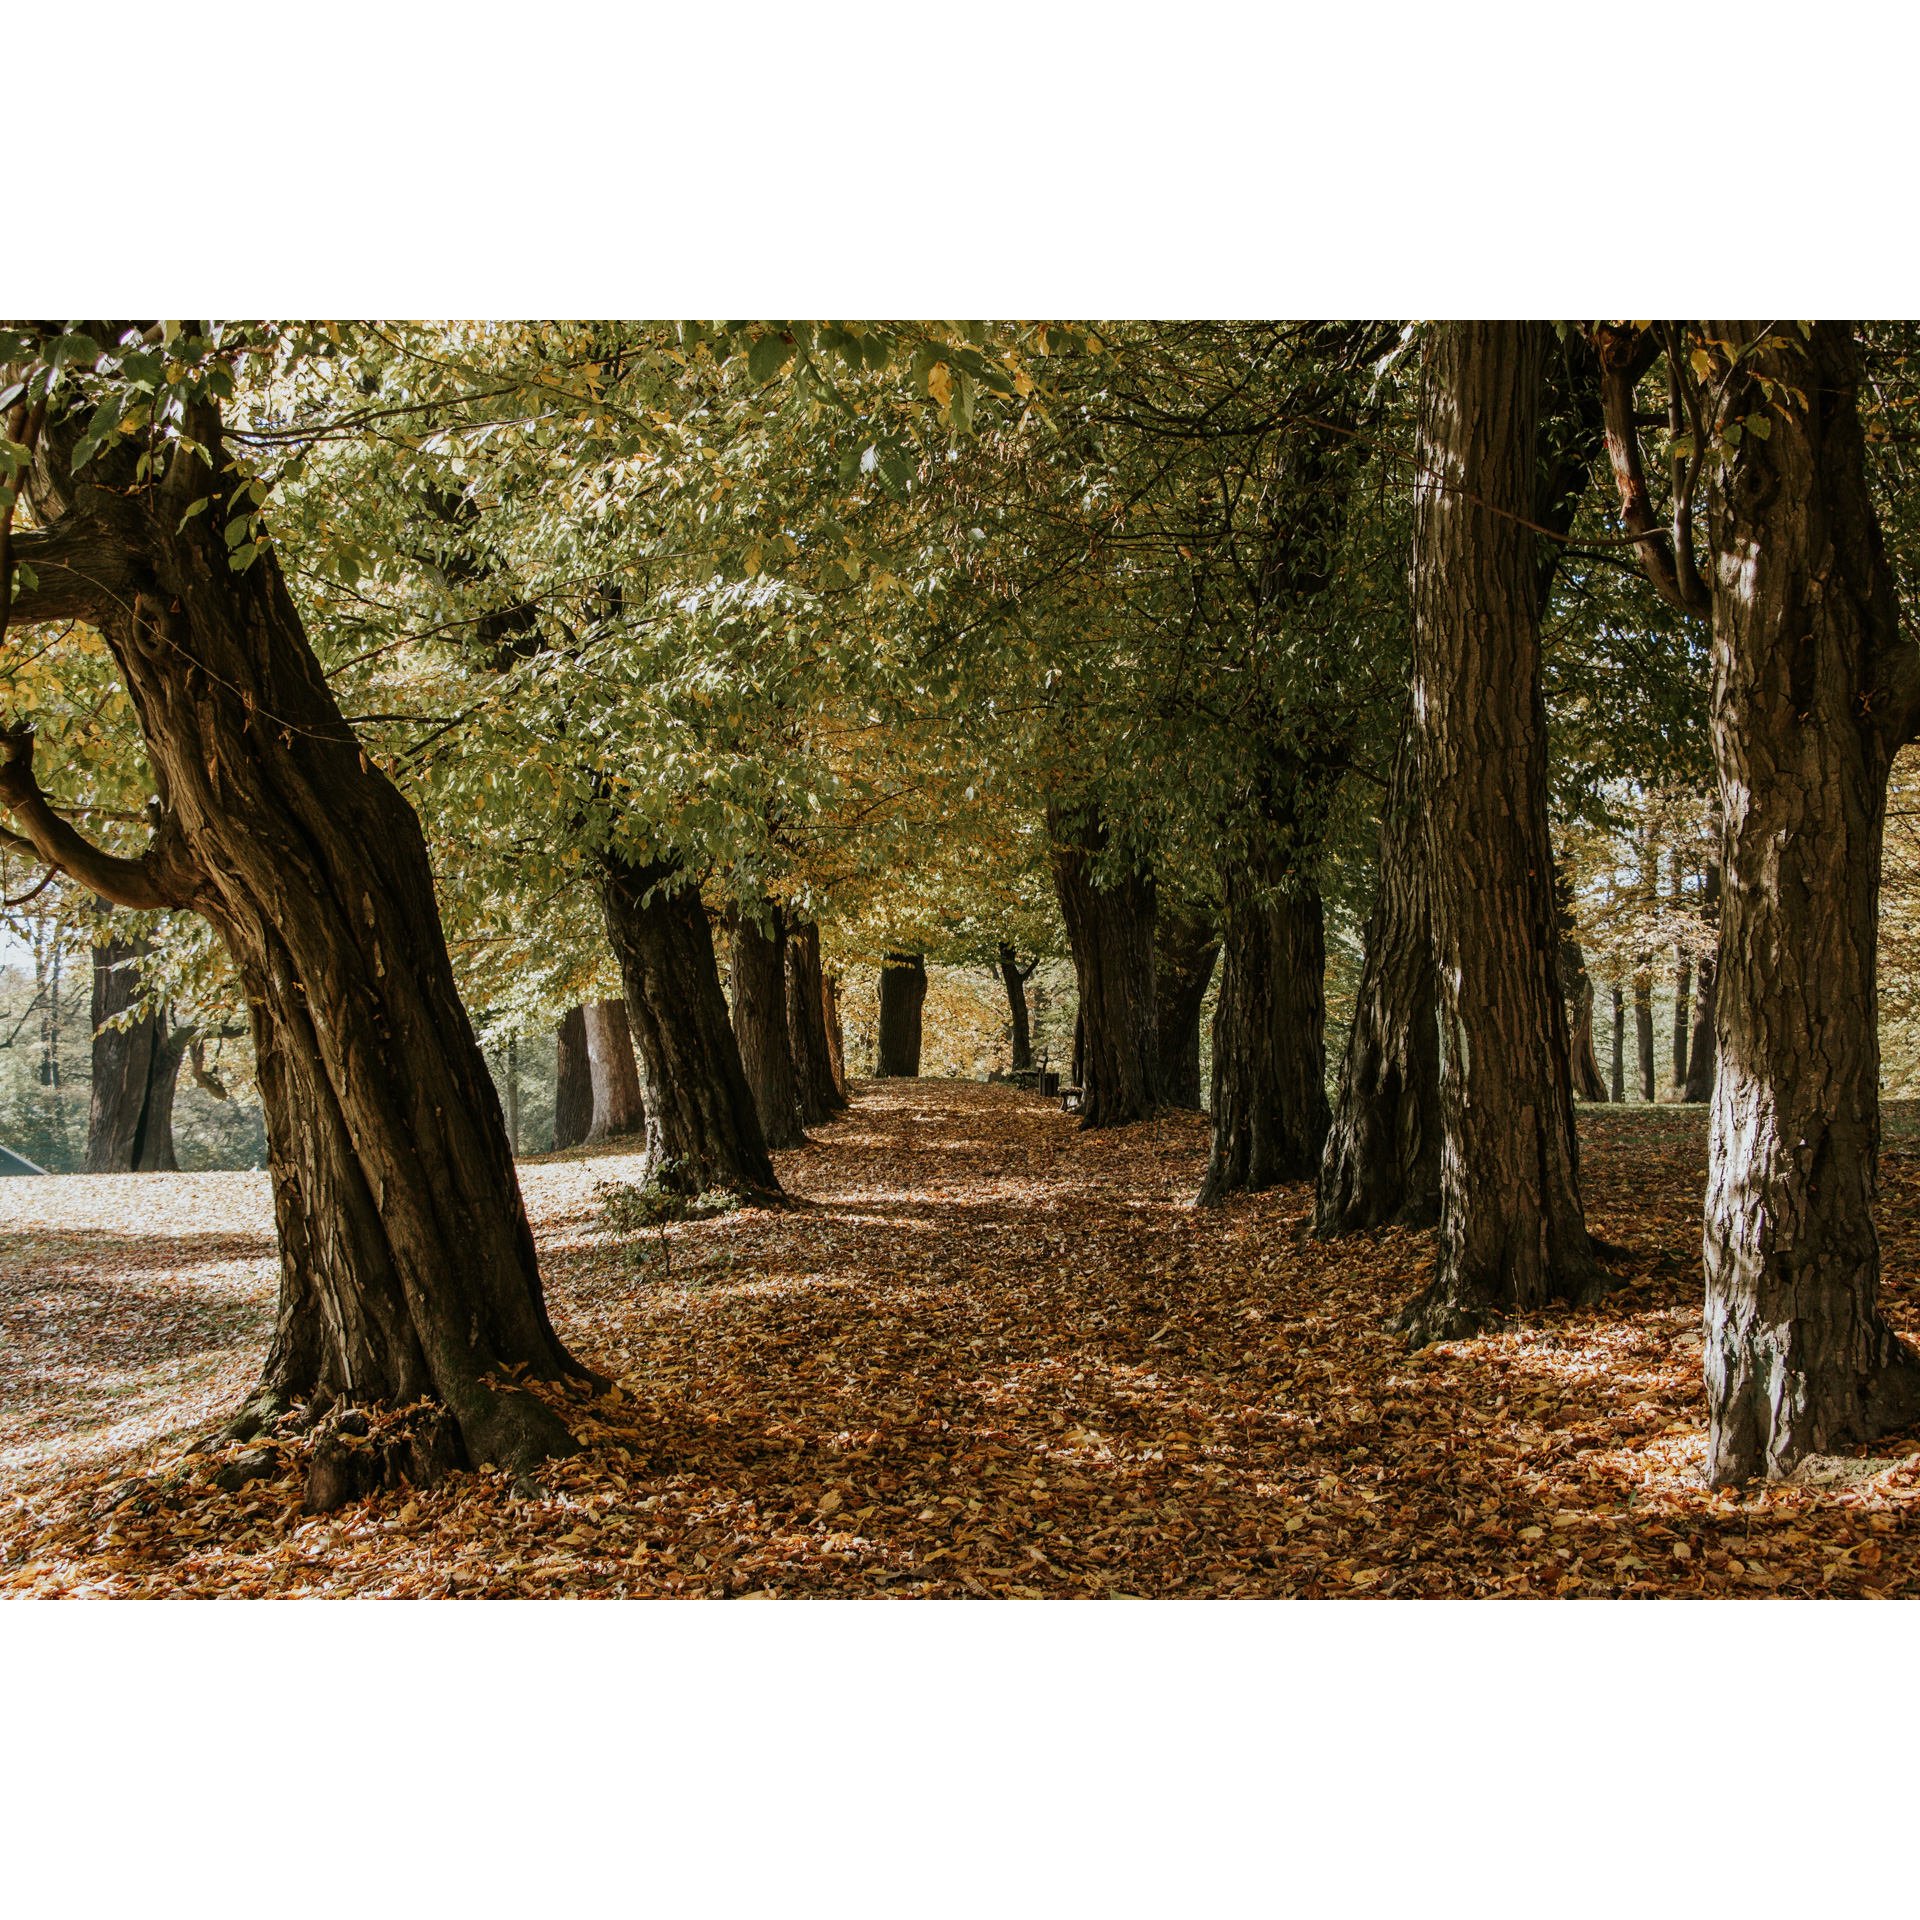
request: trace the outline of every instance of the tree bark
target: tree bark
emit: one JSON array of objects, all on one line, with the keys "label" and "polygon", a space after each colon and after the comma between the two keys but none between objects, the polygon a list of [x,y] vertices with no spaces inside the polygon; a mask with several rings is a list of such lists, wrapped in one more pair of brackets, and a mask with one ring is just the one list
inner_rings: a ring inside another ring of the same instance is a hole
[{"label": "tree bark", "polygon": [[1571,1068],[1576,1095],[1595,1102],[1607,1101],[1607,1089],[1599,1070],[1593,1039],[1594,991],[1575,932],[1570,876],[1563,862],[1555,862],[1555,891],[1560,933],[1559,958],[1560,985],[1569,1026]]},{"label": "tree bark", "polygon": [[1008,998],[1011,1032],[1011,1070],[1017,1072],[1032,1068],[1031,1033],[1025,985],[1033,970],[1033,965],[1024,970],[1019,967],[1015,948],[1002,942],[997,948],[997,964]]},{"label": "tree bark", "polygon": [[93,948],[91,1019],[92,1090],[84,1171],[89,1174],[178,1170],[170,1124],[182,1050],[191,1036],[184,1031],[170,1032],[165,1010],[152,1009],[118,1031],[104,1024],[136,1004],[142,995],[137,963],[149,949],[147,940],[113,940]]},{"label": "tree bark", "polygon": [[850,1091],[845,1068],[845,1046],[837,977],[823,974],[822,983],[823,1009],[829,1056],[834,1084],[843,1105],[850,1102]]},{"label": "tree bark", "polygon": [[1441,1128],[1437,979],[1434,967],[1417,762],[1410,707],[1397,746],[1381,820],[1378,885],[1365,930],[1363,970],[1323,1157],[1316,1203],[1315,1232],[1325,1238],[1390,1224],[1427,1227],[1439,1221]]},{"label": "tree bark", "polygon": [[785,954],[788,930],[778,906],[768,903],[770,935],[744,907],[734,923],[732,954],[732,1017],[743,1066],[766,1144],[775,1151],[806,1145],[800,1107],[800,1094],[788,1024]]},{"label": "tree bark", "polygon": [[430,1393],[448,1410],[471,1459],[520,1466],[576,1446],[561,1418],[534,1394],[494,1384],[509,1367],[534,1380],[592,1382],[551,1329],[498,1100],[454,983],[418,820],[396,788],[363,755],[312,654],[270,544],[234,572],[223,529],[252,510],[224,452],[217,408],[183,380],[184,426],[209,459],[174,447],[157,484],[135,475],[133,446],[104,447],[76,483],[68,462],[90,411],[77,404],[47,425],[28,485],[38,529],[17,539],[40,584],[16,603],[17,621],[88,619],[112,650],[140,724],[163,812],[147,853],[130,861],[91,848],[47,806],[31,767],[31,734],[13,738],[0,771],[0,798],[45,858],[118,905],[194,909],[210,919],[232,958],[249,1002],[283,1264],[279,1316],[260,1386],[232,1430],[243,1435],[301,1398],[406,1404]]},{"label": "tree bark", "polygon": [[585,1143],[592,1128],[594,1100],[591,1068],[584,1006],[569,1007],[561,1020],[557,1036],[557,1069],[553,1149],[560,1152]]},{"label": "tree bark", "polygon": [[1637,1065],[1641,1100],[1652,1103],[1657,1096],[1652,999],[1652,952],[1642,956],[1633,978],[1634,1015],[1638,1058]]},{"label": "tree bark", "polygon": [[586,1140],[593,1144],[645,1131],[645,1109],[627,1012],[623,999],[588,1003],[583,1013],[592,1092],[592,1119]]},{"label": "tree bark", "polygon": [[1617,980],[1612,987],[1613,1047],[1611,1097],[1615,1105],[1625,1101],[1625,997],[1622,985]]},{"label": "tree bark", "polygon": [[1108,844],[1107,830],[1096,814],[1069,820],[1061,808],[1050,805],[1047,817],[1056,890],[1073,953],[1084,1032],[1084,1065],[1075,1076],[1083,1089],[1082,1128],[1117,1126],[1147,1118],[1163,1104],[1155,975],[1156,890],[1151,876],[1135,871],[1111,887],[1096,887],[1089,876],[1092,863]]},{"label": "tree bark", "polygon": [[[1692,974],[1692,957],[1684,945],[1676,949],[1675,996],[1673,1016],[1672,1065],[1671,1086],[1683,1093],[1687,1080],[1689,1030],[1691,1022]],[[1684,904],[1683,853],[1678,847],[1671,854],[1671,903],[1677,914]]]},{"label": "tree bark", "polygon": [[598,884],[611,946],[620,965],[631,1034],[638,1054],[647,1127],[644,1179],[695,1195],[713,1189],[772,1196],[780,1193],[722,990],[709,923],[697,889],[671,860],[635,863],[611,848],[597,857]]},{"label": "tree bark", "polygon": [[1162,1084],[1167,1105],[1188,1109],[1201,1109],[1200,1038],[1201,1010],[1221,946],[1210,918],[1193,914],[1161,914],[1157,924],[1155,989],[1159,1028],[1159,1055]]},{"label": "tree bark", "polygon": [[[1716,1067],[1715,1027],[1717,996],[1717,958],[1712,951],[1702,953],[1697,962],[1692,1009],[1692,1031],[1684,1098],[1687,1103],[1703,1103],[1712,1097]],[[1721,870],[1719,861],[1708,861],[1705,868],[1702,915],[1709,925],[1718,926],[1721,891]]]},{"label": "tree bark", "polygon": [[1281,1183],[1316,1177],[1331,1123],[1325,1087],[1324,1016],[1325,953],[1321,897],[1310,879],[1286,872],[1280,860],[1256,856],[1227,864],[1224,879],[1224,968],[1214,1017],[1210,1156],[1196,1204],[1217,1205],[1230,1193],[1259,1191]]},{"label": "tree bark", "polygon": [[788,929],[785,968],[787,1022],[803,1126],[830,1123],[846,1104],[835,1079],[827,1028],[824,985],[819,956],[819,929],[814,922],[797,922]]},{"label": "tree bark", "polygon": [[879,981],[879,1006],[875,1077],[918,1077],[922,1039],[922,1009],[928,985],[923,954],[890,952],[885,955]]},{"label": "tree bark", "polygon": [[1445,1139],[1435,1281],[1398,1319],[1414,1344],[1475,1331],[1508,1309],[1593,1296],[1605,1281],[1588,1241],[1579,1194],[1568,1031],[1557,974],[1558,938],[1547,815],[1547,738],[1541,682],[1533,534],[1536,428],[1549,330],[1537,323],[1462,323],[1439,328],[1422,392],[1413,561],[1414,732],[1419,759],[1443,1036],[1442,1112]]},{"label": "tree bark", "polygon": [[1713,1090],[1705,1237],[1709,1478],[1717,1485],[1788,1473],[1809,1454],[1830,1454],[1920,1419],[1920,1359],[1892,1333],[1877,1304],[1880,1252],[1873,1219],[1879,1134],[1876,962],[1879,875],[1889,764],[1920,718],[1920,653],[1902,638],[1894,584],[1867,489],[1851,328],[1825,321],[1812,327],[1713,322],[1709,335],[1746,350],[1722,391],[1723,420],[1746,418],[1749,426],[1725,464],[1709,463],[1714,582],[1712,731],[1724,820],[1717,1010],[1718,1070]]}]

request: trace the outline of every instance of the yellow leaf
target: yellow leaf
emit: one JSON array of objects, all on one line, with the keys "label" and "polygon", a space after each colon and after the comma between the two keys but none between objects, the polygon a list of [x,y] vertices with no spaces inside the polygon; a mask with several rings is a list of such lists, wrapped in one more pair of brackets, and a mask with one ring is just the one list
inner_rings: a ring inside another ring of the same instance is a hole
[{"label": "yellow leaf", "polygon": [[943,408],[951,403],[951,375],[947,364],[943,361],[935,363],[928,375],[928,388],[930,396]]}]

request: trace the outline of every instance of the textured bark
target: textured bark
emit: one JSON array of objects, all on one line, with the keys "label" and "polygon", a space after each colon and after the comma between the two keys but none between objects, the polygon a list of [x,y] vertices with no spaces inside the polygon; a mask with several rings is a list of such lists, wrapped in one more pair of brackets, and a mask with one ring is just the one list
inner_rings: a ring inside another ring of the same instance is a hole
[{"label": "textured bark", "polygon": [[91,1019],[91,1099],[84,1171],[89,1174],[178,1170],[171,1132],[172,1108],[182,1054],[191,1034],[170,1027],[164,1009],[149,1010],[119,1031],[104,1024],[134,1006],[142,996],[137,965],[149,943],[116,939],[93,948]]},{"label": "textured bark", "polygon": [[645,1131],[646,1116],[627,1012],[623,999],[589,1003],[584,1010],[584,1023],[592,1089],[592,1118],[587,1138],[592,1144]]},{"label": "textured bark", "polygon": [[610,850],[597,857],[598,883],[610,943],[619,962],[632,1038],[638,1054],[647,1127],[644,1177],[690,1195],[718,1188],[749,1194],[780,1192],[728,1014],[708,921],[698,893],[672,861],[635,863]]},{"label": "textured bark", "polygon": [[1226,866],[1223,909],[1224,965],[1213,1025],[1210,1158],[1196,1202],[1217,1205],[1230,1193],[1259,1191],[1280,1183],[1314,1178],[1320,1169],[1330,1122],[1325,1086],[1324,1015],[1325,950],[1321,898],[1314,884],[1271,858]]},{"label": "textured bark", "polygon": [[1557,964],[1559,942],[1547,821],[1547,737],[1540,675],[1537,584],[1529,520],[1535,504],[1535,432],[1549,330],[1536,323],[1459,323],[1438,329],[1422,393],[1413,562],[1414,728],[1420,768],[1443,1039],[1441,1212],[1434,1283],[1399,1319],[1415,1344],[1474,1331],[1507,1309],[1593,1296],[1606,1278],[1592,1256],[1579,1197],[1568,1035]]},{"label": "textured bark", "polygon": [[799,922],[790,927],[786,944],[785,978],[787,1022],[802,1122],[806,1125],[824,1124],[833,1120],[846,1103],[836,1081],[827,1030],[824,989],[819,956],[819,929],[814,922]]},{"label": "textured bark", "polygon": [[[1714,952],[1705,952],[1698,958],[1691,1009],[1692,1029],[1684,1096],[1686,1103],[1703,1103],[1712,1097],[1717,1061],[1715,1034],[1717,995],[1717,960]],[[1707,862],[1704,880],[1703,916],[1710,925],[1718,926],[1721,891],[1721,869],[1718,861]]]},{"label": "textured bark", "polygon": [[741,910],[734,927],[732,949],[732,1018],[743,1067],[767,1147],[778,1150],[806,1145],[800,1106],[800,1095],[788,1025],[785,955],[788,929],[778,907],[768,906],[770,933],[750,913]]},{"label": "textured bark", "polygon": [[1084,1060],[1076,1065],[1076,1082],[1083,1087],[1082,1128],[1115,1126],[1148,1118],[1163,1103],[1155,977],[1156,892],[1151,876],[1135,872],[1109,888],[1096,887],[1088,875],[1093,862],[1109,843],[1106,828],[1097,816],[1069,819],[1055,806],[1047,815],[1056,890],[1070,942],[1078,984]]},{"label": "textured bark", "polygon": [[[1764,412],[1770,434],[1746,433],[1725,469],[1714,463],[1709,505],[1714,560],[1712,732],[1724,818],[1717,1036],[1704,1242],[1710,1478],[1719,1485],[1790,1472],[1807,1455],[1832,1453],[1920,1419],[1920,1359],[1892,1333],[1877,1304],[1880,1256],[1873,1215],[1879,1135],[1876,963],[1878,888],[1889,766],[1920,712],[1920,656],[1902,639],[1894,586],[1866,485],[1851,329],[1823,321],[1802,343],[1798,327],[1777,322],[1765,346],[1754,323],[1713,323],[1711,335],[1757,349],[1726,386],[1725,418]],[[1782,382],[1770,400],[1750,374]]]},{"label": "textured bark", "polygon": [[1325,1238],[1389,1224],[1430,1226],[1439,1219],[1441,1139],[1437,1003],[1416,750],[1408,715],[1398,744],[1381,821],[1378,886],[1365,929],[1363,970],[1320,1172],[1314,1231]]},{"label": "textured bark", "polygon": [[1032,1068],[1031,1031],[1025,985],[1038,961],[1020,969],[1015,948],[1002,942],[997,948],[997,964],[1008,999],[1011,1034],[1011,1070],[1018,1072]]},{"label": "textured bark", "polygon": [[844,1031],[839,1001],[839,985],[836,976],[823,976],[822,985],[824,1020],[830,1061],[834,1084],[843,1104],[848,1103],[850,1092],[845,1067]]},{"label": "textured bark", "polygon": [[879,981],[879,1003],[875,1077],[918,1077],[922,1039],[922,1010],[928,985],[923,954],[891,952],[885,954]]},{"label": "textured bark", "polygon": [[280,1309],[260,1388],[234,1428],[244,1433],[303,1397],[403,1404],[431,1393],[450,1411],[471,1459],[521,1465],[575,1446],[562,1420],[536,1396],[493,1384],[510,1365],[532,1379],[591,1381],[551,1329],[498,1100],[455,987],[418,820],[398,791],[363,755],[310,649],[271,546],[236,574],[222,532],[250,503],[237,496],[214,407],[190,400],[183,421],[211,461],[174,453],[157,484],[136,481],[132,446],[103,449],[76,485],[66,461],[87,417],[79,409],[49,422],[29,485],[38,529],[18,542],[41,585],[15,609],[18,622],[84,617],[101,632],[126,683],[163,810],[148,853],[129,861],[93,851],[47,807],[31,770],[31,740],[13,742],[0,775],[0,798],[45,856],[116,904],[200,911],[223,938],[249,1002],[282,1258]]},{"label": "textured bark", "polygon": [[1201,1009],[1221,947],[1212,920],[1204,915],[1163,913],[1159,916],[1156,939],[1156,999],[1159,1027],[1159,1058],[1164,1097],[1168,1105],[1197,1110],[1202,1104],[1200,1061]]},{"label": "textured bark", "polygon": [[556,1152],[584,1144],[591,1130],[593,1115],[593,1086],[584,1007],[576,1006],[565,1011],[557,1033],[557,1069],[553,1148]]}]

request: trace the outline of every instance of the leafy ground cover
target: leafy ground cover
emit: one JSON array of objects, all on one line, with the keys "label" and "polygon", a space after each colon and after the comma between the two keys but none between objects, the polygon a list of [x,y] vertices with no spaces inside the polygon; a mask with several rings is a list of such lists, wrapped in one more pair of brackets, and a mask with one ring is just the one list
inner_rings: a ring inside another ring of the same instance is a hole
[{"label": "leafy ground cover", "polygon": [[[1625,1250],[1622,1290],[1594,1310],[1526,1315],[1495,1335],[1407,1355],[1381,1322],[1430,1269],[1429,1237],[1395,1230],[1327,1246],[1303,1237],[1311,1194],[1291,1187],[1204,1214],[1190,1207],[1206,1150],[1198,1115],[1098,1135],[1014,1089],[929,1080],[864,1084],[849,1116],[777,1162],[795,1202],[618,1239],[603,1232],[595,1185],[638,1176],[632,1155],[576,1153],[522,1166],[556,1324],[572,1349],[620,1383],[567,1409],[586,1450],[529,1481],[486,1468],[306,1517],[304,1440],[273,1443],[271,1476],[225,1492],[214,1478],[241,1450],[186,1450],[246,1393],[270,1331],[276,1265],[265,1175],[129,1176],[0,1182],[0,1588],[38,1595],[1321,1596],[1897,1595],[1917,1591],[1920,1433],[1815,1468],[1806,1482],[1736,1494],[1703,1487],[1699,1238],[1705,1115],[1677,1108],[1585,1109],[1582,1159],[1593,1229]],[[1882,1212],[1889,1310],[1904,1332],[1920,1333],[1920,1142],[1908,1107],[1891,1115]]]}]

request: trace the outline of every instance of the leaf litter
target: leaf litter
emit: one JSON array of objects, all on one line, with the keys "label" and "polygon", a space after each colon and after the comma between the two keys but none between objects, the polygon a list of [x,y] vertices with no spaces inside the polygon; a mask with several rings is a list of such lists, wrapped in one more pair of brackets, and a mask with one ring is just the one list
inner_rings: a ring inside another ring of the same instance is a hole
[{"label": "leaf litter", "polygon": [[[865,1083],[848,1115],[776,1162],[793,1201],[626,1236],[607,1231],[598,1187],[638,1179],[638,1156],[605,1151],[522,1163],[554,1323],[575,1354],[618,1382],[599,1396],[537,1388],[564,1410],[583,1451],[522,1478],[488,1467],[305,1515],[306,1439],[196,1448],[252,1386],[271,1331],[277,1264],[264,1174],[9,1180],[0,1189],[0,1592],[42,1596],[1171,1597],[1895,1596],[1915,1592],[1920,1432],[1814,1467],[1799,1484],[1716,1492],[1703,1486],[1699,1239],[1705,1116],[1688,1108],[1581,1111],[1589,1225],[1624,1252],[1622,1289],[1593,1309],[1518,1315],[1497,1333],[1408,1355],[1382,1321],[1431,1274],[1431,1235],[1396,1228],[1326,1244],[1307,1236],[1312,1190],[1297,1184],[1204,1212],[1190,1206],[1207,1150],[1198,1114],[1093,1134],[1033,1095],[966,1082]],[[1920,1330],[1920,1159],[1907,1112],[1891,1115],[1880,1212],[1888,1315],[1910,1337]],[[364,1445],[405,1416],[375,1412]]]}]

